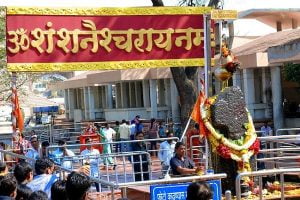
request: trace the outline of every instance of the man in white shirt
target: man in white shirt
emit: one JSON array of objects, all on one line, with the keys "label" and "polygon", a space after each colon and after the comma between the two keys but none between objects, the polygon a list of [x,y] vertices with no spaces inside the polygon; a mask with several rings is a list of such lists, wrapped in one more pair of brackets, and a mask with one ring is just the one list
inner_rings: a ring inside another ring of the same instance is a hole
[{"label": "man in white shirt", "polygon": [[[123,118],[122,123],[119,127],[120,139],[120,141],[128,141],[130,138],[130,126],[127,124],[125,118],[124,120]],[[121,152],[128,152],[129,150],[128,146],[130,145],[127,143],[121,143]]]},{"label": "man in white shirt", "polygon": [[[164,176],[166,174],[168,170],[170,165],[170,161],[174,154],[174,151],[176,142],[172,140],[168,139],[170,140],[165,141],[160,144],[160,148],[158,153],[158,157],[162,164],[162,175]],[[174,136],[172,132],[167,132],[167,138],[175,137]]]},{"label": "man in white shirt", "polygon": [[75,155],[76,154],[72,151],[66,148],[66,142],[63,140],[59,140],[58,143],[59,147],[52,153],[54,162],[63,167],[67,169],[72,169],[72,161],[71,161]]},{"label": "man in white shirt", "polygon": [[[83,164],[86,165],[90,165],[90,176],[97,178],[100,178],[100,174],[99,165],[101,161],[100,158],[100,154],[97,148],[96,150],[91,144],[91,140],[90,138],[86,138],[85,140],[85,144],[87,144],[86,149],[81,152],[81,155],[84,156]],[[97,183],[95,183],[96,189],[98,193],[99,191],[99,184]]]}]

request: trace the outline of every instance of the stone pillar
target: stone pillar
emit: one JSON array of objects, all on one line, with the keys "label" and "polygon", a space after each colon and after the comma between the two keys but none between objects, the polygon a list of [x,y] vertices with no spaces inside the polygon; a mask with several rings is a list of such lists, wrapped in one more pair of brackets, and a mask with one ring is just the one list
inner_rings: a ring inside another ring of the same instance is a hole
[{"label": "stone pillar", "polygon": [[150,117],[153,118],[157,118],[158,114],[157,116],[157,80],[151,79],[150,82],[150,96],[151,112]]},{"label": "stone pillar", "polygon": [[274,128],[276,132],[276,130],[284,127],[283,111],[282,102],[282,95],[281,76],[280,67],[278,66],[274,67],[271,67],[271,75],[272,89],[272,93],[273,111],[273,116]]},{"label": "stone pillar", "polygon": [[84,102],[84,118],[85,120],[89,118],[88,115],[89,104],[88,95],[88,87],[83,87]]},{"label": "stone pillar", "polygon": [[255,102],[255,95],[254,80],[254,76],[253,69],[244,69],[243,71],[244,85],[244,89],[245,99],[246,105],[253,118],[255,117],[254,114],[254,110],[253,105]]},{"label": "stone pillar", "polygon": [[172,118],[174,123],[180,123],[180,113],[178,97],[178,93],[175,83],[173,79],[170,79],[171,93],[171,102]]},{"label": "stone pillar", "polygon": [[127,88],[127,83],[125,82],[121,82],[121,92],[122,104],[122,108],[128,108],[128,102],[129,104],[128,99],[128,94],[129,96]]},{"label": "stone pillar", "polygon": [[88,96],[89,112],[88,110],[89,114],[89,118],[90,120],[94,120],[95,118],[95,111],[94,113],[95,107],[95,101],[94,97],[95,99],[94,90],[96,88],[89,86],[88,89]]},{"label": "stone pillar", "polygon": [[136,107],[140,108],[141,106],[142,108],[142,90],[141,83],[140,81],[136,81],[135,84],[135,91]]},{"label": "stone pillar", "polygon": [[68,107],[69,113],[69,119],[74,119],[74,114],[75,104],[74,104],[75,102],[74,89],[70,89],[72,88],[68,89],[68,95],[69,109]]},{"label": "stone pillar", "polygon": [[143,80],[142,84],[143,86],[143,98],[144,106],[145,108],[150,107],[150,89],[149,80]]},{"label": "stone pillar", "polygon": [[105,91],[106,95],[106,102],[107,108],[112,109],[113,107],[113,102],[112,89],[112,85],[110,84],[106,86],[106,93]]},{"label": "stone pillar", "polygon": [[122,107],[122,103],[121,88],[121,84],[119,83],[117,83],[115,87],[116,87],[116,108],[118,109]]}]

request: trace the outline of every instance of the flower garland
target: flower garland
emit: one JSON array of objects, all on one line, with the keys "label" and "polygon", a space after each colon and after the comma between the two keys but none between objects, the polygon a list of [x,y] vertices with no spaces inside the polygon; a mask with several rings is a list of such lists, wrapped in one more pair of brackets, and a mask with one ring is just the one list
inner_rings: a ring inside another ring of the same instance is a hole
[{"label": "flower garland", "polygon": [[250,114],[247,110],[248,116],[248,122],[245,126],[246,130],[242,146],[234,143],[215,130],[210,121],[211,117],[210,107],[216,99],[216,96],[208,99],[204,102],[202,102],[200,106],[200,110],[202,122],[205,126],[205,134],[208,138],[212,146],[212,150],[217,153],[222,157],[228,159],[232,159],[238,162],[238,172],[244,172],[251,171],[251,169],[249,161],[252,155],[257,154],[259,150],[260,145],[256,135],[254,125]]}]

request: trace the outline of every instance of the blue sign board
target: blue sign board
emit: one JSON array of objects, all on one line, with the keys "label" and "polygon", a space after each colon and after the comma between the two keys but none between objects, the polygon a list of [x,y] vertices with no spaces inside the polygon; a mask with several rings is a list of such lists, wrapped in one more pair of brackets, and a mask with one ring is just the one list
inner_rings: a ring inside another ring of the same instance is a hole
[{"label": "blue sign board", "polygon": [[[187,192],[187,188],[190,183],[186,183],[182,184],[173,184],[155,185],[151,185],[150,188],[151,200],[186,200]],[[207,181],[207,182],[210,186],[213,193],[213,200],[220,200],[222,199],[221,186],[221,181],[219,180],[214,180],[212,181]]]}]

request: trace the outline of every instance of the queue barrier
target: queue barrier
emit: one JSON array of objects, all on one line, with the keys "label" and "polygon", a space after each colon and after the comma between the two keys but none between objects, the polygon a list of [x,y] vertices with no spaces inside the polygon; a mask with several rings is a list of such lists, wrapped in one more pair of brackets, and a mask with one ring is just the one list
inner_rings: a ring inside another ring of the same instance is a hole
[{"label": "queue barrier", "polygon": [[279,174],[280,176],[280,182],[281,200],[283,200],[285,199],[284,190],[284,175],[287,174],[300,173],[300,168],[288,168],[286,169],[276,169],[264,170],[248,172],[239,173],[237,176],[235,181],[236,197],[237,200],[241,200],[241,181],[243,177],[258,177],[259,181],[259,199],[262,200],[263,198],[262,189],[263,191],[263,184],[262,177],[265,176],[271,175],[275,175]]},{"label": "queue barrier", "polygon": [[261,148],[258,155],[256,155],[256,167],[260,166],[264,166],[268,169],[279,168],[287,168],[300,167],[299,159],[300,160],[299,152],[300,154],[300,146],[299,135],[282,135],[278,136],[259,137],[261,144]]}]

